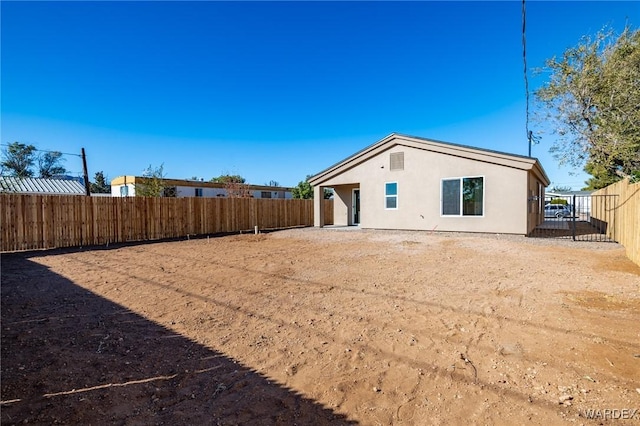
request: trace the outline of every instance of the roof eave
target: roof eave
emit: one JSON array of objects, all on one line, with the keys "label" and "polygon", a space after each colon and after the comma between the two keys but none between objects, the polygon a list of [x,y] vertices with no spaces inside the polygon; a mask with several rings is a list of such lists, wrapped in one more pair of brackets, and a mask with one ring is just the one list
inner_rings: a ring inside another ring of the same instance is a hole
[{"label": "roof eave", "polygon": [[[379,141],[365,148],[309,178],[308,182],[313,186],[319,185],[335,176],[352,168],[383,151],[397,145],[402,145],[420,149],[427,149],[444,154],[469,158],[473,156],[481,156],[485,158],[476,160],[524,170],[533,170],[541,180],[549,182],[548,178],[538,159],[532,157],[528,157],[496,151],[422,138],[392,133]],[[397,143],[386,145],[395,139]]]}]

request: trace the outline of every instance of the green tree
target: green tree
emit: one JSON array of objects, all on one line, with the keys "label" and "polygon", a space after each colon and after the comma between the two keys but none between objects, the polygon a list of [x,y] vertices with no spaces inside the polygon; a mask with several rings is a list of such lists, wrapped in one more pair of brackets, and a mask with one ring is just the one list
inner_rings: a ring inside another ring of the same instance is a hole
[{"label": "green tree", "polygon": [[557,204],[568,205],[568,201],[564,199],[560,198],[554,198],[550,200],[549,204]]},{"label": "green tree", "polygon": [[[296,199],[314,199],[314,191],[312,185],[307,181],[312,175],[307,175],[305,180],[298,183],[297,186],[292,188],[292,197]],[[324,191],[324,199],[330,199],[333,195],[333,191],[325,188]]]},{"label": "green tree", "polygon": [[222,184],[231,183],[238,183],[242,184],[246,183],[246,179],[239,175],[224,174],[217,177],[213,177],[210,181],[216,183],[224,183]]},{"label": "green tree", "polygon": [[307,175],[306,179],[298,183],[296,187],[292,188],[292,197],[296,199],[310,199],[314,198],[313,186],[307,181],[312,175]]},{"label": "green tree", "polygon": [[3,150],[3,159],[0,165],[2,168],[2,174],[22,178],[31,177],[35,174],[32,169],[36,160],[36,156],[35,154],[36,148],[32,145],[28,145],[18,142],[12,142],[7,148]]},{"label": "green tree", "polygon": [[155,168],[150,165],[144,170],[142,177],[144,178],[142,182],[135,185],[136,196],[159,197],[164,195],[166,187],[164,179],[165,179],[165,174],[163,168],[163,163],[161,165]]},{"label": "green tree", "polygon": [[535,93],[543,107],[541,119],[551,123],[558,138],[551,151],[560,164],[568,164],[574,167],[581,167],[594,177],[587,182],[587,189],[598,189],[623,178],[640,174],[640,51],[640,31],[627,28],[617,38],[610,32],[599,32],[593,39],[585,36],[576,47],[567,49],[561,59],[551,58],[545,62],[550,72],[550,80]]},{"label": "green tree", "polygon": [[104,175],[103,171],[99,171],[95,173],[94,182],[90,182],[90,187],[91,193],[111,193],[111,186],[107,182],[107,180]]},{"label": "green tree", "polygon": [[62,157],[62,153],[57,151],[49,151],[43,153],[37,157],[38,169],[39,177],[44,178],[50,178],[55,176],[67,174],[66,168],[61,164],[64,160]]}]

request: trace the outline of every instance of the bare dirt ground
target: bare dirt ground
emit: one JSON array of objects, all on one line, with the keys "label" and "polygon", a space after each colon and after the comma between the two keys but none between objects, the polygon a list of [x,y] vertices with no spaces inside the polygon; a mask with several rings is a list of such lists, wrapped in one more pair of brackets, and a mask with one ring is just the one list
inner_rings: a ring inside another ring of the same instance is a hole
[{"label": "bare dirt ground", "polygon": [[262,234],[102,248],[8,254],[2,256],[1,424],[367,424],[639,424],[640,412],[632,419],[586,419],[585,410],[629,410],[640,409],[640,268],[626,258],[622,247],[613,243],[579,243],[508,236],[414,232],[321,230],[308,228]]}]

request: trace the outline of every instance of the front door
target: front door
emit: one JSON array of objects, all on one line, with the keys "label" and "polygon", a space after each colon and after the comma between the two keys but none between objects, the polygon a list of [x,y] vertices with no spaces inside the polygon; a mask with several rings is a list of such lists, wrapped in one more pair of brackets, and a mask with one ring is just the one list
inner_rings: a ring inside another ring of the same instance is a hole
[{"label": "front door", "polygon": [[353,222],[352,220],[353,225],[358,225],[360,222],[360,190],[358,189],[353,189],[353,198],[352,202],[353,216],[352,215]]}]

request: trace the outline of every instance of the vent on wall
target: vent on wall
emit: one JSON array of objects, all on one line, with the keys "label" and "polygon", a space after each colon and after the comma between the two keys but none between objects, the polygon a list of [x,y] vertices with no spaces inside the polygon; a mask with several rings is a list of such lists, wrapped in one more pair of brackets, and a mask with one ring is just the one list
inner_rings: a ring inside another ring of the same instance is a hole
[{"label": "vent on wall", "polygon": [[398,152],[394,153],[390,153],[390,170],[404,170],[404,152]]}]

